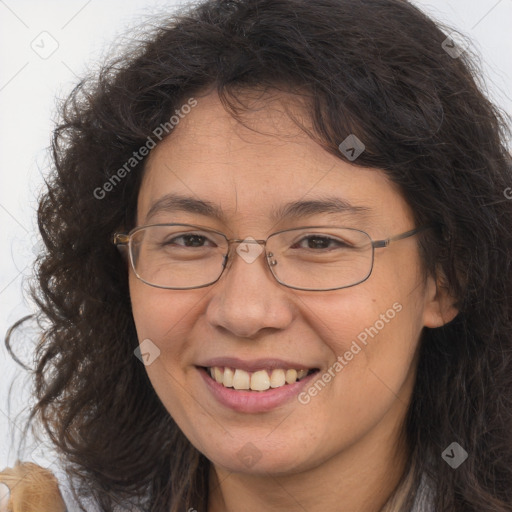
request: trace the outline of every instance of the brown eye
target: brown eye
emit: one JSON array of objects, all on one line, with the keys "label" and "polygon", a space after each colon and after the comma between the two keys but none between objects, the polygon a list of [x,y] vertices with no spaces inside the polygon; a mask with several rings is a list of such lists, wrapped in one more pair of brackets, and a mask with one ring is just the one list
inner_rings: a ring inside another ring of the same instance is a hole
[{"label": "brown eye", "polygon": [[[348,244],[341,240],[326,236],[318,235],[311,235],[301,239],[298,243],[291,247],[293,248],[320,249],[350,248]],[[306,245],[303,243],[306,242]]]},{"label": "brown eye", "polygon": [[175,237],[164,242],[163,243],[164,246],[171,245],[177,245],[187,247],[203,247],[208,240],[205,236],[194,234],[190,234],[186,235],[182,235],[178,237]]}]

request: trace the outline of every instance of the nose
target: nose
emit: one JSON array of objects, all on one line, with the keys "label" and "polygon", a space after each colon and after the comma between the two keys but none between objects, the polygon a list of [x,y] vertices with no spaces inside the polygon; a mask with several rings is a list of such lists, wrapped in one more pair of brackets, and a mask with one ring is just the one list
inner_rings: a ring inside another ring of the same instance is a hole
[{"label": "nose", "polygon": [[[231,248],[223,275],[215,285],[216,289],[208,306],[206,314],[209,322],[214,327],[224,329],[241,338],[253,338],[259,336],[262,331],[286,329],[292,322],[295,310],[289,289],[279,284],[272,275],[266,261],[267,257],[266,252],[257,244],[246,246],[236,243]],[[248,257],[243,253],[251,250],[253,254]],[[254,250],[261,253],[254,257]]]}]

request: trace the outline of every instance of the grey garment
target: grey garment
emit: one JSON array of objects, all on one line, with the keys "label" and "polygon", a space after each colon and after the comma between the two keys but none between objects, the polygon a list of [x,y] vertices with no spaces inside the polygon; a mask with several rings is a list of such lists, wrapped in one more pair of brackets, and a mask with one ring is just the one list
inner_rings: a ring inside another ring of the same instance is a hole
[{"label": "grey garment", "polygon": [[414,480],[414,471],[410,470],[407,475],[398,488],[382,508],[380,512],[434,512],[434,501],[435,495],[434,491],[435,487],[434,482],[427,478],[426,474],[423,475],[414,495],[414,501],[412,505],[407,505],[408,501],[408,494],[412,489],[416,488],[416,483]]},{"label": "grey garment", "polygon": [[[82,502],[83,510],[75,499],[70,489],[61,483],[60,487],[62,496],[66,506],[66,512],[81,512],[85,509],[86,512],[101,512],[99,506],[95,502],[91,500]],[[116,507],[114,512],[141,512],[133,508]]]},{"label": "grey garment", "polygon": [[[81,508],[74,498],[72,493],[67,484],[60,481],[59,487],[60,485],[61,494],[66,505],[66,512],[83,512]],[[91,502],[84,502],[83,507],[89,512],[98,512],[98,507]]]},{"label": "grey garment", "polygon": [[[84,508],[88,512],[100,512],[100,509],[97,504],[92,501],[83,501],[82,503],[83,509],[80,506],[74,498],[71,491],[63,489],[61,485],[61,493],[65,503],[66,507],[66,512],[83,512]],[[115,508],[115,512],[136,512],[132,509],[126,508]]]},{"label": "grey garment", "polygon": [[[58,471],[53,471],[58,480],[59,484],[59,488],[66,507],[66,512],[83,512],[84,508],[88,512],[100,512],[98,505],[92,501],[83,501],[82,503],[83,509],[81,508],[79,504],[75,499],[73,495],[68,477],[60,467]],[[127,510],[116,510],[116,512],[130,512]]]},{"label": "grey garment", "polygon": [[427,481],[427,479],[424,475],[416,496],[415,500],[414,505],[410,512],[434,512],[434,496],[433,485]]}]

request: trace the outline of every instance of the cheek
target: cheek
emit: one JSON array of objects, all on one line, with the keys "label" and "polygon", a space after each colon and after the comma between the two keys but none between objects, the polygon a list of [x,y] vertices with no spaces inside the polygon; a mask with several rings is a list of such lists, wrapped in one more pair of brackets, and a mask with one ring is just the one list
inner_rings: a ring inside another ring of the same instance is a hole
[{"label": "cheek", "polygon": [[200,300],[197,290],[188,291],[182,290],[171,290],[161,289],[147,285],[130,274],[129,282],[132,311],[138,334],[139,340],[149,337],[155,339],[155,341],[162,340],[167,336],[172,336],[174,329],[181,330],[191,319],[195,307]]},{"label": "cheek", "polygon": [[[196,322],[195,315],[196,308],[201,302],[201,297],[206,293],[204,290],[178,291],[160,289],[146,285],[136,278],[130,277],[130,291],[132,310],[138,338],[140,344],[151,342],[149,346],[155,346],[159,356],[157,365],[145,366],[150,378],[155,376],[157,372],[173,372],[180,364],[190,347],[186,342]],[[172,344],[168,341],[172,339]]]},{"label": "cheek", "polygon": [[[177,291],[160,289],[148,286],[135,278],[130,278],[130,292],[134,319],[141,351],[149,352],[152,358],[150,364],[145,364],[145,369],[155,391],[169,412],[176,418],[186,417],[185,411],[189,408],[194,409],[194,404],[183,383],[187,377],[186,372],[193,371],[191,367],[185,365],[183,361],[190,361],[192,348],[187,341],[196,321],[194,317],[195,306],[202,301],[196,290],[188,291]],[[201,296],[206,293],[201,289]]]},{"label": "cheek", "polygon": [[377,290],[374,281],[371,288],[363,286],[348,289],[335,300],[324,300],[308,309],[315,310],[316,315],[311,315],[310,320],[317,335],[329,349],[329,367],[318,379],[325,378],[325,385],[315,381],[302,397],[302,403],[309,403],[312,416],[323,418],[323,436],[336,444],[339,436],[349,439],[357,432],[365,432],[377,423],[398,403],[407,403],[412,389],[415,371],[415,353],[421,329],[421,317],[418,313],[418,306],[407,293],[396,287]]},{"label": "cheek", "polygon": [[337,366],[331,367],[335,374],[343,374],[350,387],[357,382],[372,380],[378,375],[382,375],[393,389],[398,388],[410,369],[422,328],[421,320],[422,316],[421,299],[417,292],[411,292],[411,287],[402,286],[399,281],[385,282],[374,279],[355,287],[346,289],[335,298],[322,297],[309,307],[309,311],[315,311],[315,315],[310,315],[309,320],[318,336],[328,348],[333,365],[338,361]]}]

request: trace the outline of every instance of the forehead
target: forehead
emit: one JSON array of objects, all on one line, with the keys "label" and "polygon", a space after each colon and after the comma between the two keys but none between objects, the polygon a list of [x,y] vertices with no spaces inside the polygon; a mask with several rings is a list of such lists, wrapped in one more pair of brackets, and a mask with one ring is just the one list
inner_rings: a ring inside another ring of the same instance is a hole
[{"label": "forehead", "polygon": [[[153,149],[148,159],[138,201],[138,225],[145,223],[149,213],[155,213],[155,206],[171,205],[170,196],[186,197],[213,206],[209,211],[197,207],[197,215],[221,216],[223,222],[256,225],[275,224],[284,213],[290,213],[290,206],[298,201],[310,203],[310,214],[315,208],[311,204],[329,200],[334,209],[336,204],[349,206],[345,212],[355,214],[358,209],[360,219],[380,221],[384,214],[399,220],[412,215],[396,186],[380,170],[357,167],[329,153],[307,135],[289,116],[293,116],[310,130],[307,112],[296,98],[284,95],[269,98],[247,99],[250,109],[243,113],[243,125],[227,111],[216,94],[197,98],[197,106],[181,119],[170,135]],[[188,201],[192,213],[194,201]],[[302,206],[302,213],[308,210]]]}]

